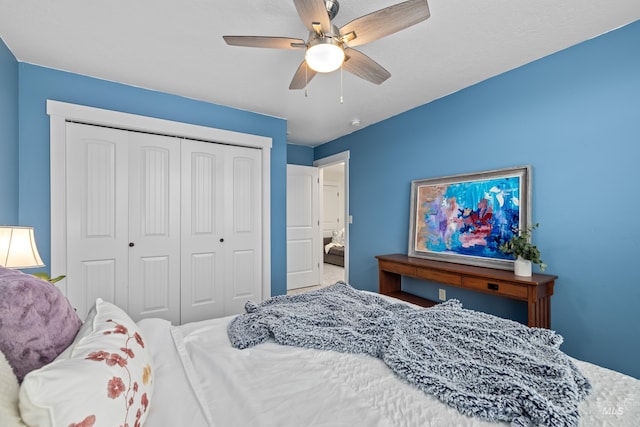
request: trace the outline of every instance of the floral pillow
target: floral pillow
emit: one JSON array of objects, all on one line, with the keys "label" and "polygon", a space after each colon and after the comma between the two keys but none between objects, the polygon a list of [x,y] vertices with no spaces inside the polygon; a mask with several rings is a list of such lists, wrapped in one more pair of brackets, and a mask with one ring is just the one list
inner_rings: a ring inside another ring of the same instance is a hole
[{"label": "floral pillow", "polygon": [[138,327],[126,313],[113,304],[97,299],[95,306],[91,311],[71,346],[50,364],[28,374],[22,383],[19,404],[22,417],[27,425],[68,427],[115,426],[141,427],[146,418],[153,389],[152,360]]}]

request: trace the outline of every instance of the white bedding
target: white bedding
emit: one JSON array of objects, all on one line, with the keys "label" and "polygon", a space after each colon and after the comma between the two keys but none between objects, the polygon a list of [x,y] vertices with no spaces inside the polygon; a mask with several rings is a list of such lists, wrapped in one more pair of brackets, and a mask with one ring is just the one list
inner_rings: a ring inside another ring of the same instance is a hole
[{"label": "white bedding", "polygon": [[[281,346],[270,342],[245,350],[238,350],[231,347],[226,330],[232,316],[174,327],[164,320],[152,319],[139,321],[155,362],[155,389],[146,425],[152,427],[185,425],[191,426],[232,427],[257,426],[291,427],[332,426],[396,427],[411,426],[493,426],[500,425],[465,416],[399,379],[380,360],[366,356]],[[579,368],[589,379],[593,387],[591,395],[580,406],[581,426],[637,427],[640,416],[640,381],[586,362],[575,361]]]}]

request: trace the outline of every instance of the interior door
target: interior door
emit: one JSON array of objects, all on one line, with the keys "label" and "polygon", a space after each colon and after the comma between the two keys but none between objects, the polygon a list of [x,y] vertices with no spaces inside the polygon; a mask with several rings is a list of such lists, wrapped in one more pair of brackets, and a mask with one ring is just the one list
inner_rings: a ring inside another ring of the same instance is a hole
[{"label": "interior door", "polygon": [[262,201],[262,175],[259,149],[234,146],[224,146],[225,152],[225,230],[223,235],[226,258],[225,270],[228,275],[225,282],[225,315],[244,313],[246,301],[262,301]]},{"label": "interior door", "polygon": [[135,321],[149,317],[159,317],[169,320],[174,324],[180,324],[180,138],[135,132],[128,132],[129,164],[129,214],[128,242],[129,260],[129,313]]},{"label": "interior door", "polygon": [[115,304],[128,311],[127,285],[128,281],[128,184],[128,136],[126,131],[73,123],[66,123],[66,162],[68,166],[66,176],[66,223],[67,261],[66,272],[67,296],[81,318],[85,318],[88,311],[98,297]]},{"label": "interior door", "polygon": [[287,165],[287,290],[317,285],[321,283],[320,270],[322,243],[320,236],[319,211],[319,168],[295,165]]},{"label": "interior door", "polygon": [[182,286],[181,292],[182,322],[184,323],[210,317],[222,317],[224,313],[224,268],[225,262],[222,250],[224,231],[223,217],[224,213],[224,154],[219,145],[202,143],[197,141],[183,140],[182,147],[182,266],[181,278]]}]

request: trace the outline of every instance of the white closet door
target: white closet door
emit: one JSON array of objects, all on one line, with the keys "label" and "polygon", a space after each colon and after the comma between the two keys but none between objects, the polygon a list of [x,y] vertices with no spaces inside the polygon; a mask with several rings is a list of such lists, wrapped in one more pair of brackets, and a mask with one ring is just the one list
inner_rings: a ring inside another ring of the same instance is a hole
[{"label": "white closet door", "polygon": [[78,124],[68,123],[66,127],[67,136],[66,151],[67,173],[66,177],[67,245],[67,274],[66,281],[69,299],[81,318],[85,317],[98,296],[127,310],[128,252],[128,209],[126,195],[128,191],[128,133],[120,130]]},{"label": "white closet door", "polygon": [[146,317],[162,317],[177,324],[243,312],[247,300],[262,301],[262,189],[261,150],[201,142],[86,125],[67,124],[67,280],[68,296],[81,317],[85,315],[98,296],[127,310],[135,321]]},{"label": "white closet door", "polygon": [[258,149],[225,145],[225,197],[224,214],[225,222],[223,239],[226,258],[227,281],[225,287],[225,315],[243,313],[245,304],[249,300],[256,302],[262,301],[262,180],[260,153]]},{"label": "white closet door", "polygon": [[261,216],[261,173],[260,150],[194,141],[182,140],[182,234],[181,305],[181,322],[183,323],[243,312],[246,300],[261,301],[262,289]]},{"label": "white closet door", "polygon": [[135,321],[148,317],[159,317],[169,320],[174,324],[180,324],[180,139],[172,137],[155,135],[146,133],[129,132],[129,201],[128,224],[129,276],[128,281],[129,313]]},{"label": "white closet door", "polygon": [[223,220],[224,208],[224,153],[220,145],[187,140],[182,140],[182,181],[181,185],[182,201],[181,292],[181,322],[185,323],[215,317],[224,317],[224,293],[226,260],[223,252],[224,226]]}]

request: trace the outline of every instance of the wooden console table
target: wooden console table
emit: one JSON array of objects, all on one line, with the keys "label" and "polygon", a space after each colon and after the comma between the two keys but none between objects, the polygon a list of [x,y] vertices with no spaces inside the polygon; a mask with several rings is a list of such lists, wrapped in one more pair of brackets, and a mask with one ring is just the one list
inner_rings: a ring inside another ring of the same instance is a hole
[{"label": "wooden console table", "polygon": [[557,276],[541,274],[534,274],[530,277],[517,276],[511,271],[458,264],[411,257],[401,254],[375,256],[378,260],[379,274],[379,294],[387,295],[425,307],[434,306],[436,302],[402,291],[401,286],[401,276],[422,279],[489,294],[527,302],[528,310],[528,326],[550,328],[550,317],[551,311],[550,300],[553,293],[554,282]]}]

